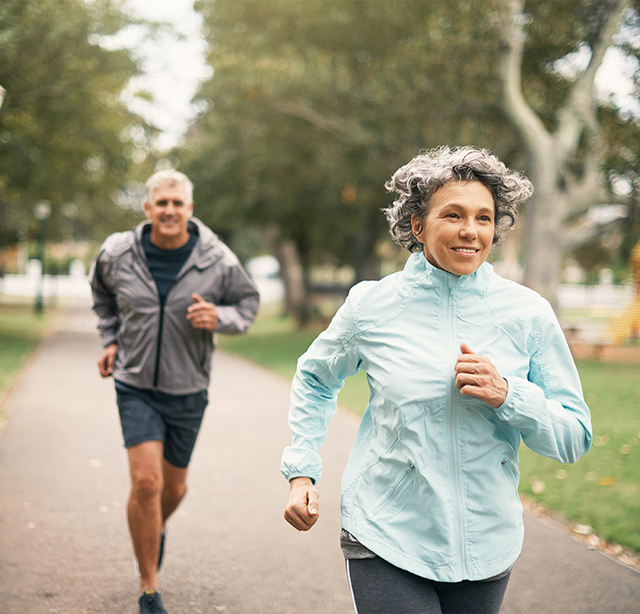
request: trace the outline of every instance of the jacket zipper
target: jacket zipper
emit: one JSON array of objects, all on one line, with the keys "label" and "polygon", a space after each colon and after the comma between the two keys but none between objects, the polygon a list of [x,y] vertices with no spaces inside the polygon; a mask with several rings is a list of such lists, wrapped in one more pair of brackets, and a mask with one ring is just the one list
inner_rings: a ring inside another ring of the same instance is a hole
[{"label": "jacket zipper", "polygon": [[447,288],[445,299],[445,311],[448,321],[445,326],[446,343],[448,354],[448,359],[451,371],[447,405],[448,419],[448,429],[449,447],[452,457],[452,485],[455,513],[456,541],[462,576],[464,580],[467,574],[466,567],[466,556],[464,542],[463,509],[460,492],[459,475],[459,462],[456,432],[457,412],[455,377],[454,360],[456,355],[453,347],[454,339],[452,334],[454,322],[452,307],[452,288]]},{"label": "jacket zipper", "polygon": [[163,333],[164,311],[164,307],[166,298],[165,296],[165,301],[160,300],[160,313],[158,329],[158,335],[156,353],[156,358],[154,374],[153,385],[153,389],[156,390],[158,382],[161,350],[162,338]]},{"label": "jacket zipper", "polygon": [[164,310],[166,299],[168,296],[168,292],[164,301],[161,299],[160,290],[156,279],[151,271],[142,247],[136,235],[135,239],[136,249],[138,253],[138,257],[143,267],[146,268],[148,275],[153,281],[156,289],[160,309],[157,340],[154,374],[152,388],[153,390],[157,390],[157,386],[159,377],[159,371],[164,318]]},{"label": "jacket zipper", "polygon": [[165,296],[164,300],[161,299],[160,292],[157,281],[154,276],[150,273],[155,283],[160,305],[160,312],[158,332],[158,339],[156,353],[156,359],[153,383],[153,389],[156,390],[159,378],[159,373],[163,332],[164,318],[165,305],[173,288],[177,285],[178,281],[182,278],[191,267],[185,268],[184,265],[175,278],[172,285]]}]

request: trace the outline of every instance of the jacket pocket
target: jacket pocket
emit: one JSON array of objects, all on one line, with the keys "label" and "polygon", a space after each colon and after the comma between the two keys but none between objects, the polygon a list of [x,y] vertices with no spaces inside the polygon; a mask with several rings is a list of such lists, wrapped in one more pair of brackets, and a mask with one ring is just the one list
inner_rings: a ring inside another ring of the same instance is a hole
[{"label": "jacket pocket", "polygon": [[415,467],[412,461],[408,461],[406,467],[386,494],[375,506],[372,512],[372,517],[380,517],[392,509],[402,508],[404,504],[410,497],[414,490],[414,477]]},{"label": "jacket pocket", "polygon": [[507,458],[503,458],[501,461],[501,466],[511,481],[513,486],[513,490],[517,499],[519,500],[519,495],[518,491],[520,474],[518,469],[515,463],[511,459]]}]

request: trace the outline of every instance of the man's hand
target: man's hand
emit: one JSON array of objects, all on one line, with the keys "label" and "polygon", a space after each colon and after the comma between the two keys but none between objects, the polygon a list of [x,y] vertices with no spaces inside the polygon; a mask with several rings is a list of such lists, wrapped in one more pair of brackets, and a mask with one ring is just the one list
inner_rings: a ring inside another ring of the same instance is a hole
[{"label": "man's hand", "polygon": [[502,405],[506,399],[508,391],[507,381],[501,376],[493,364],[487,357],[475,354],[464,342],[460,347],[462,353],[458,358],[455,369],[455,383],[461,394],[474,396],[481,399],[495,409]]},{"label": "man's hand", "polygon": [[299,477],[290,480],[290,491],[288,503],[284,513],[284,517],[287,522],[300,531],[307,531],[315,524],[319,516],[319,493],[309,477]]},{"label": "man's hand", "polygon": [[199,294],[194,292],[191,297],[194,302],[187,308],[187,318],[193,327],[197,329],[201,329],[211,331],[215,330],[218,320],[216,306],[212,303],[205,301]]},{"label": "man's hand", "polygon": [[118,349],[118,345],[114,343],[104,348],[98,361],[98,365],[100,374],[103,378],[109,377],[113,372],[114,364]]}]

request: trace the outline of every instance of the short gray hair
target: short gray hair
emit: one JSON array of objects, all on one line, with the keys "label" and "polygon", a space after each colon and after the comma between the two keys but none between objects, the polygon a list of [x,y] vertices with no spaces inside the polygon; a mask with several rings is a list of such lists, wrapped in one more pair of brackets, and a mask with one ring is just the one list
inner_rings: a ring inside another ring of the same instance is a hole
[{"label": "short gray hair", "polygon": [[446,184],[459,181],[478,181],[489,189],[493,197],[495,209],[495,227],[493,244],[497,243],[515,224],[517,217],[517,206],[533,195],[534,187],[524,174],[511,171],[495,156],[487,150],[470,147],[451,148],[444,146],[421,153],[399,169],[385,185],[387,190],[398,194],[393,204],[383,210],[387,218],[392,236],[403,247],[410,252],[418,252],[424,249],[413,233],[411,223],[413,217],[424,219],[428,213],[433,195]]},{"label": "short gray hair", "polygon": [[150,202],[156,189],[167,184],[172,186],[177,183],[182,186],[185,192],[187,203],[192,202],[193,196],[193,185],[185,174],[172,169],[155,172],[145,183],[146,190],[145,201]]}]

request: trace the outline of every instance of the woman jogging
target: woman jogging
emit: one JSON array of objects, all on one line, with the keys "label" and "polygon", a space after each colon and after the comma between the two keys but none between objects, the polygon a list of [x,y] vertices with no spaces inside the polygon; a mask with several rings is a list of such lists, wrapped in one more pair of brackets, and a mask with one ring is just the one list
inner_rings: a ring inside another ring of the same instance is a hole
[{"label": "woman jogging", "polygon": [[523,539],[522,509],[518,495],[518,451],[521,439],[533,452],[572,464],[589,449],[592,437],[589,411],[584,401],[580,381],[565,338],[550,305],[534,291],[497,276],[486,260],[491,248],[515,223],[517,206],[531,196],[533,189],[527,178],[513,172],[488,151],[469,148],[442,148],[421,154],[397,171],[386,186],[397,198],[385,212],[394,238],[411,253],[404,270],[378,281],[357,283],[329,326],[300,358],[292,389],[289,419],[293,442],[283,453],[282,472],[290,482],[290,495],[284,518],[298,530],[309,530],[319,518],[318,495],[315,485],[321,474],[320,450],[336,406],[336,397],[346,377],[365,370],[371,394],[342,479],[342,546],[357,614],[493,614],[499,611],[512,567],[520,553]]}]

